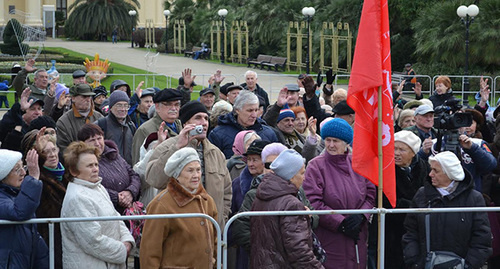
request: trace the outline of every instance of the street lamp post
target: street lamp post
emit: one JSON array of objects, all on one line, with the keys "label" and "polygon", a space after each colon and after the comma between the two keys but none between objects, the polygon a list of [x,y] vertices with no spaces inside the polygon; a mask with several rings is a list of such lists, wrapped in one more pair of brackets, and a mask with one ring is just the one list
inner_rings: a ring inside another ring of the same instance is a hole
[{"label": "street lamp post", "polygon": [[221,51],[221,55],[220,57],[221,63],[225,63],[224,51],[225,45],[224,41],[225,23],[225,17],[226,17],[228,13],[227,9],[220,9],[219,11],[218,9],[218,14],[220,17],[222,21],[222,29],[221,44],[222,42]]},{"label": "street lamp post", "polygon": [[163,13],[166,19],[165,37],[165,54],[169,53],[168,52],[168,27],[169,17],[171,14],[170,10],[164,10]]},{"label": "street lamp post", "polygon": [[312,7],[305,7],[302,9],[302,13],[305,17],[306,15],[307,27],[307,43],[305,47],[306,47],[306,73],[309,74],[310,72],[310,46],[309,48],[310,42],[310,22],[312,18],[312,17],[315,13],[315,9]]},{"label": "street lamp post", "polygon": [[464,79],[463,86],[464,90],[464,100],[463,102],[464,106],[468,106],[468,102],[469,80],[468,76],[469,54],[469,28],[472,23],[479,12],[479,8],[476,5],[472,4],[467,7],[463,5],[457,8],[457,14],[461,19],[464,24],[466,29],[465,36],[465,56]]},{"label": "street lamp post", "polygon": [[134,20],[137,13],[138,12],[134,10],[130,10],[128,13],[132,18],[132,24],[133,28],[132,26],[131,41],[131,47],[134,48],[133,31],[134,33],[135,22]]}]

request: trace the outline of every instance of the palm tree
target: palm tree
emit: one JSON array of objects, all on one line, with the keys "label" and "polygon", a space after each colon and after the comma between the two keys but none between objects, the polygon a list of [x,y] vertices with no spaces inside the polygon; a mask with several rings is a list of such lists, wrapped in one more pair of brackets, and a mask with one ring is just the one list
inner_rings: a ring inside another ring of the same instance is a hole
[{"label": "palm tree", "polygon": [[136,24],[138,20],[138,15],[131,17],[128,13],[129,10],[137,10],[140,6],[139,0],[77,0],[67,9],[71,12],[65,26],[65,31],[67,36],[82,39],[96,39],[100,34],[105,33],[109,35],[117,25],[120,34],[129,36],[132,29]]}]

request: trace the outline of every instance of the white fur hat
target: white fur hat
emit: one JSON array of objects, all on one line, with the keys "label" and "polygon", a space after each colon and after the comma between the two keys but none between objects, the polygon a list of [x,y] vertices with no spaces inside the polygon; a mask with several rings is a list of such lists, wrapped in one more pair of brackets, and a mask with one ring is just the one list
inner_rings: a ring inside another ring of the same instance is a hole
[{"label": "white fur hat", "polygon": [[421,139],[416,135],[412,132],[407,130],[402,130],[394,134],[394,142],[398,141],[404,143],[410,147],[415,154],[417,154],[421,146]]},{"label": "white fur hat", "polygon": [[429,156],[429,162],[434,161],[439,162],[444,172],[451,180],[456,181],[463,181],[465,177],[464,171],[460,161],[454,153],[447,151],[439,153],[434,156]]},{"label": "white fur hat", "polygon": [[3,180],[12,170],[18,161],[22,159],[22,155],[20,152],[3,149],[0,149],[0,154],[1,158],[0,165],[0,180]]},{"label": "white fur hat", "polygon": [[165,165],[164,170],[165,174],[170,177],[177,179],[183,169],[187,164],[191,162],[196,161],[200,162],[198,154],[196,150],[190,147],[185,147],[178,150],[170,157]]}]

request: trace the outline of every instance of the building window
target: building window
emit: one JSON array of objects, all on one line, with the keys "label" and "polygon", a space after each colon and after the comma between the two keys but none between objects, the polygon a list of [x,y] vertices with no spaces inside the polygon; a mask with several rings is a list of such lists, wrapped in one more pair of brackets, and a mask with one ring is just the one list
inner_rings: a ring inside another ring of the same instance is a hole
[{"label": "building window", "polygon": [[62,12],[64,15],[65,20],[67,17],[67,0],[56,0],[56,10]]}]

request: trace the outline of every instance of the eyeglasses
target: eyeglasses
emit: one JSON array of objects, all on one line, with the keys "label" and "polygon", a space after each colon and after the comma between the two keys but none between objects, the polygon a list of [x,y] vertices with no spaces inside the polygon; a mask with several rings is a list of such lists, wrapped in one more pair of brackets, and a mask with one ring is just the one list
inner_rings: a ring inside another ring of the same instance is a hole
[{"label": "eyeglasses", "polygon": [[21,170],[22,172],[23,170],[25,174],[27,171],[27,166],[25,165],[20,167],[19,167],[15,170],[14,171],[17,175],[21,176],[22,174]]},{"label": "eyeglasses", "polygon": [[130,105],[128,104],[124,105],[126,104],[115,104],[114,107],[116,107],[118,109],[129,109],[130,107]]},{"label": "eyeglasses", "polygon": [[47,155],[52,154],[56,154],[56,156],[59,152],[59,148],[55,147],[47,150],[43,150],[42,153]]},{"label": "eyeglasses", "polygon": [[181,103],[179,102],[159,102],[163,105],[167,107],[180,107],[181,105]]}]

